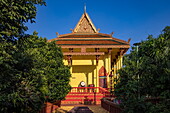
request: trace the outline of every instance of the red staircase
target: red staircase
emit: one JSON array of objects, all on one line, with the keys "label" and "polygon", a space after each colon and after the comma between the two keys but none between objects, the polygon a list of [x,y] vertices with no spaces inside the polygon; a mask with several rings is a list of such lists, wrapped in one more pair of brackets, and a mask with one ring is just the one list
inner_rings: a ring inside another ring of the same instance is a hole
[{"label": "red staircase", "polygon": [[106,97],[110,96],[110,94],[108,90],[104,88],[98,87],[72,87],[72,89],[70,93],[69,92],[65,98],[67,100],[62,100],[61,104],[64,105],[68,105],[83,104],[87,105],[96,104],[101,104],[101,100],[100,99],[104,98],[102,97]]}]

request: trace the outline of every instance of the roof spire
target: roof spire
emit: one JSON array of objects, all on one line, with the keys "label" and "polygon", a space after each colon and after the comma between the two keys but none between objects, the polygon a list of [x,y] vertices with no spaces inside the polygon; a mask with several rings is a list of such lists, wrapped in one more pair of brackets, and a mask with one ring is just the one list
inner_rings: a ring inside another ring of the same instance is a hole
[{"label": "roof spire", "polygon": [[84,13],[86,13],[86,2],[84,5]]},{"label": "roof spire", "polygon": [[76,26],[72,32],[75,33],[98,33],[98,29],[97,31],[96,29],[92,22],[90,18],[86,12],[86,4],[84,4],[84,12],[82,16]]}]

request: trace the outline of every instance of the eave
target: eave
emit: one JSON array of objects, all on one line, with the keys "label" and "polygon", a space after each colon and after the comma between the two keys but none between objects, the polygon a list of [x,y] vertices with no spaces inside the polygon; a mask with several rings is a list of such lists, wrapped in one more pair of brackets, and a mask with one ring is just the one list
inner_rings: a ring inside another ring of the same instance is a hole
[{"label": "eave", "polygon": [[102,52],[64,52],[63,55],[104,55],[106,53]]},{"label": "eave", "polygon": [[60,46],[62,48],[82,48],[80,47],[87,48],[130,48],[130,45],[82,45],[84,46],[80,45],[61,45],[63,46],[59,45],[57,46]]}]

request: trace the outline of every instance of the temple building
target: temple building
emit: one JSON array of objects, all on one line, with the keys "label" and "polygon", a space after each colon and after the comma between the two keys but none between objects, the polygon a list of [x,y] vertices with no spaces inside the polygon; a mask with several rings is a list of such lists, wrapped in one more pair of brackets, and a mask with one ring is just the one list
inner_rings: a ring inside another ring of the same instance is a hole
[{"label": "temple building", "polygon": [[[129,45],[130,40],[126,41],[112,37],[113,33],[109,34],[99,33],[99,30],[96,29],[90,18],[86,12],[85,11],[76,26],[72,31],[72,33],[65,34],[59,35],[55,38],[48,41],[53,41],[55,40],[57,45],[61,47],[64,57],[64,61],[63,59],[64,64],[70,66],[70,70],[72,75],[71,78],[70,83],[72,87],[78,87],[82,81],[84,82],[86,87],[92,84],[96,87],[101,87],[105,88],[114,87],[115,81],[115,79],[119,76],[117,72],[122,66],[122,60],[123,56],[129,48],[130,44]],[[111,75],[113,76],[108,76]]]}]

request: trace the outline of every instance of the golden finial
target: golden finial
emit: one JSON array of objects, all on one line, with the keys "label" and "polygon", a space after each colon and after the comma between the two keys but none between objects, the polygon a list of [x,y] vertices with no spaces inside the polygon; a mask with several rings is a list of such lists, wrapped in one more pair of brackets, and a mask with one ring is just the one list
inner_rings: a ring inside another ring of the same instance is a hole
[{"label": "golden finial", "polygon": [[114,33],[115,32],[111,32],[110,36],[111,34],[111,37]]},{"label": "golden finial", "polygon": [[86,13],[86,2],[84,5],[84,13]]},{"label": "golden finial", "polygon": [[58,38],[59,33],[57,31],[56,34]]},{"label": "golden finial", "polygon": [[70,31],[74,32],[74,31],[71,27]]}]

